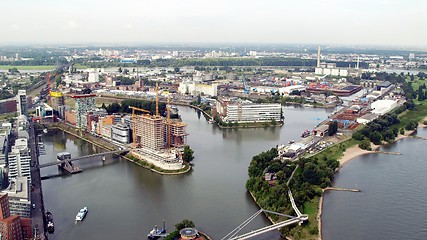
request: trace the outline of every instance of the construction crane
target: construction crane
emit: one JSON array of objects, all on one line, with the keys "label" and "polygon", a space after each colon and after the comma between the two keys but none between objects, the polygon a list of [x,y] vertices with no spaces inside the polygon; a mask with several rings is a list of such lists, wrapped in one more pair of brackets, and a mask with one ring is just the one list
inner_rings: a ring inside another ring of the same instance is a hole
[{"label": "construction crane", "polygon": [[136,148],[137,145],[136,140],[136,118],[135,111],[137,111],[144,112],[149,114],[150,112],[150,111],[143,109],[138,108],[136,107],[130,106],[128,107],[132,109],[132,127],[133,143],[133,148]]},{"label": "construction crane", "polygon": [[167,103],[167,148],[170,149],[171,145],[171,135],[170,130],[171,132],[170,121],[170,98],[168,94]]},{"label": "construction crane", "polygon": [[156,81],[156,89],[155,87],[156,95],[156,116],[159,116],[159,101],[158,90],[159,92],[158,87],[158,81]]}]

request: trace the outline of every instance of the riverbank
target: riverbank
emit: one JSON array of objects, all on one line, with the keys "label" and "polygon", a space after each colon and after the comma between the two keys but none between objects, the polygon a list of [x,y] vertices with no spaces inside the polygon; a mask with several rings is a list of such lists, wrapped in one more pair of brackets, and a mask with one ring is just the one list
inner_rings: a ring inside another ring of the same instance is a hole
[{"label": "riverbank", "polygon": [[[72,126],[62,123],[56,123],[47,125],[48,129],[54,129],[61,130],[67,133],[101,148],[110,151],[119,150],[119,146],[113,144],[105,139],[96,137],[90,134],[83,133],[78,130]],[[192,168],[190,164],[184,164],[185,166],[178,170],[168,170],[162,169],[142,160],[134,160],[128,153],[126,156],[120,156],[128,161],[162,175],[176,175],[188,173]]]}]

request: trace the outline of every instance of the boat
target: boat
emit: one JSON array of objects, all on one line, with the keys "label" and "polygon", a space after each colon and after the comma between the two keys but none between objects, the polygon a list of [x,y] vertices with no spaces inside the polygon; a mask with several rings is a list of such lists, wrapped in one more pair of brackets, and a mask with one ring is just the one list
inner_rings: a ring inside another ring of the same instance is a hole
[{"label": "boat", "polygon": [[305,130],[301,135],[302,138],[305,138],[309,136],[310,135],[310,131],[309,130]]},{"label": "boat", "polygon": [[43,129],[43,132],[46,133],[49,131],[47,129]]},{"label": "boat", "polygon": [[85,207],[81,209],[80,210],[76,216],[75,220],[78,221],[82,221],[85,217],[88,211],[88,209],[89,208]]},{"label": "boat", "polygon": [[295,143],[295,140],[291,140],[287,143],[291,144]]},{"label": "boat", "polygon": [[50,234],[54,233],[55,229],[54,228],[53,217],[51,212],[47,211],[46,214],[46,219],[48,223],[47,224],[47,230],[49,234]]},{"label": "boat", "polygon": [[168,234],[166,234],[165,222],[163,219],[163,228],[158,228],[156,224],[152,230],[151,230],[147,236],[147,239],[154,240],[154,239],[158,239],[162,237],[164,237]]},{"label": "boat", "polygon": [[213,124],[214,122],[215,121],[211,119],[207,122],[210,124]]}]

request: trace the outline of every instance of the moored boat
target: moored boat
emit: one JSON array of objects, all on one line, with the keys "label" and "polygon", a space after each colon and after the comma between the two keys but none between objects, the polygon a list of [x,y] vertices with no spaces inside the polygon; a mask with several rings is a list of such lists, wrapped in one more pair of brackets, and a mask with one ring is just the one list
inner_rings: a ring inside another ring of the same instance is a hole
[{"label": "moored boat", "polygon": [[55,230],[54,228],[53,217],[51,212],[47,211],[46,214],[46,219],[48,223],[47,224],[47,229],[48,233],[52,234],[52,232],[53,234]]}]

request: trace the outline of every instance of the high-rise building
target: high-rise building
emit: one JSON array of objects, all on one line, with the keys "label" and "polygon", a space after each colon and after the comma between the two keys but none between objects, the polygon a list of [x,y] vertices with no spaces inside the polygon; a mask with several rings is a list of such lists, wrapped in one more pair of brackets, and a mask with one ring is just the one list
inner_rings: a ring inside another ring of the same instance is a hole
[{"label": "high-rise building", "polygon": [[26,90],[18,90],[17,101],[17,108],[18,116],[22,115],[27,116],[28,116],[27,103],[27,101]]},{"label": "high-rise building", "polygon": [[136,134],[136,143],[142,147],[147,148],[153,150],[162,150],[165,146],[165,142],[164,138],[165,134],[165,129],[164,118],[160,116],[153,116],[147,114],[143,115],[136,116],[135,129],[134,133]]},{"label": "high-rise building", "polygon": [[71,96],[71,98],[75,99],[76,122],[76,127],[86,131],[87,128],[87,117],[88,113],[96,110],[96,103],[95,99],[96,95],[94,94],[84,94],[80,95],[75,95]]}]

